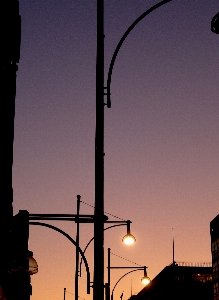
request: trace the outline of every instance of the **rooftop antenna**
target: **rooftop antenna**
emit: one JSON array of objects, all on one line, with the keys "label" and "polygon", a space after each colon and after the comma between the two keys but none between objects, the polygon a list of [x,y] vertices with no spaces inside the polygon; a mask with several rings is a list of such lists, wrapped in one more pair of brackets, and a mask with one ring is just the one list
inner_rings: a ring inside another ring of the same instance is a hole
[{"label": "rooftop antenna", "polygon": [[172,228],[172,237],[173,249],[172,247],[173,253],[173,265],[175,265],[174,251],[174,228]]},{"label": "rooftop antenna", "polygon": [[131,280],[131,297],[132,295],[132,278]]},{"label": "rooftop antenna", "polygon": [[66,288],[64,288],[64,300],[66,299]]}]

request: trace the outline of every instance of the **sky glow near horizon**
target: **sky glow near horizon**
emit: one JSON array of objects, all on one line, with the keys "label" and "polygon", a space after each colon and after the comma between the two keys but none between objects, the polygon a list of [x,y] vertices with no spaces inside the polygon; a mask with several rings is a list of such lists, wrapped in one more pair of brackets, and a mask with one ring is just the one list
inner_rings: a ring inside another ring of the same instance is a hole
[{"label": "sky glow near horizon", "polygon": [[[219,2],[215,0],[184,1],[173,0],[154,11],[137,25],[124,42],[116,60],[112,75],[111,92],[112,107],[105,110],[105,211],[110,220],[132,220],[131,232],[136,238],[136,244],[126,247],[121,241],[126,232],[125,225],[105,231],[105,283],[107,279],[107,247],[118,256],[112,255],[111,266],[126,266],[132,264],[122,258],[147,267],[148,276],[152,279],[167,265],[172,262],[172,228],[174,228],[175,246],[175,260],[179,262],[211,262],[210,241],[210,222],[219,212],[219,65],[219,36],[212,33],[210,29],[211,18],[219,11]],[[13,177],[14,201],[14,214],[23,208],[32,213],[76,213],[76,195],[81,195],[81,214],[93,214],[94,196],[95,88],[96,30],[96,1],[55,0],[39,1],[20,0],[20,10],[22,25],[21,58],[17,75]],[[63,299],[64,286],[67,290],[66,300],[74,298],[75,248],[65,237],[47,228],[31,226],[29,245],[39,266],[39,273],[32,276],[33,295],[31,299],[58,300]],[[125,0],[113,1],[105,0],[105,84],[110,60],[118,42],[126,30],[136,18],[159,1]],[[144,274],[140,271],[131,273],[122,279],[115,289],[114,299],[118,299],[124,290],[124,300],[142,289],[141,279]],[[80,245],[83,250],[93,235],[92,224],[80,224]],[[92,295],[86,295],[86,275],[84,265],[79,280],[79,297],[88,300],[92,299]],[[54,226],[60,227],[75,239],[76,227],[74,222],[52,222]],[[93,278],[93,243],[85,251]],[[124,270],[111,270],[111,289],[120,277],[124,274]]]}]

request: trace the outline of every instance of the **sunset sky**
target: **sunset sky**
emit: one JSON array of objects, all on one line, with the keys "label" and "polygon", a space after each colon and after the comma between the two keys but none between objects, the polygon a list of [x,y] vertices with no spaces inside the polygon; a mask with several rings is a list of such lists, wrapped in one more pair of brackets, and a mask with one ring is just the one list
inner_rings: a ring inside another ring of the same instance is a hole
[{"label": "sunset sky", "polygon": [[[128,248],[121,241],[127,229],[123,226],[105,231],[105,282],[107,282],[107,248],[111,248],[111,266],[147,265],[149,278],[153,279],[164,267],[172,262],[172,240],[174,227],[175,257],[176,262],[194,263],[211,263],[210,234],[210,222],[219,212],[219,35],[213,34],[210,27],[211,19],[219,10],[219,0],[172,0],[143,19],[130,34],[119,52],[112,75],[111,94],[112,108],[105,108],[105,214],[112,220],[132,220],[131,229],[136,238],[136,243]],[[95,112],[96,14],[96,0],[20,0],[20,13],[22,20],[21,57],[17,74],[17,88],[15,122],[13,177],[14,200],[14,214],[23,209],[33,213],[76,213],[76,196],[81,195],[81,214],[94,214],[94,170]],[[65,237],[50,229],[31,225],[29,247],[38,263],[40,272],[32,277],[33,295],[30,300],[63,300],[63,289],[67,289],[66,300],[74,300],[75,248]],[[105,83],[111,58],[118,42],[128,27],[145,11],[158,2],[153,0],[105,0]],[[140,282],[143,272],[139,271],[125,276],[115,289],[114,300],[118,299],[123,291],[124,300],[144,288]],[[83,250],[93,235],[93,224],[80,224],[80,246]],[[82,276],[79,280],[79,295],[82,299],[91,300],[93,295],[86,295],[86,273],[83,265]],[[65,231],[75,239],[76,227],[74,222],[51,222]],[[93,280],[93,243],[87,249],[86,255]],[[127,270],[111,270],[111,288]]]}]

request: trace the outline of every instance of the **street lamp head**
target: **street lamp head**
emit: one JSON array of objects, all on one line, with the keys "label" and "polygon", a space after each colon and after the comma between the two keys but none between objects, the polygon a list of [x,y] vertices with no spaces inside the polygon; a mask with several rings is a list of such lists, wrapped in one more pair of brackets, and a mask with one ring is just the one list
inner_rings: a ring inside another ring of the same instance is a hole
[{"label": "street lamp head", "polygon": [[132,244],[136,241],[135,237],[131,234],[129,233],[128,235],[128,233],[123,237],[122,242],[125,243],[127,245],[131,245]]},{"label": "street lamp head", "polygon": [[211,25],[211,31],[214,33],[219,34],[219,13],[218,13],[212,18]]},{"label": "street lamp head", "polygon": [[144,285],[148,285],[150,282],[150,278],[146,276],[144,276],[141,280],[141,281]]},{"label": "street lamp head", "polygon": [[127,234],[123,237],[122,242],[123,242],[128,245],[129,245],[133,244],[136,240],[134,236],[131,234],[130,229],[130,225],[131,221],[128,220],[127,223]]},{"label": "street lamp head", "polygon": [[29,268],[28,273],[31,275],[36,274],[38,271],[38,265],[35,259],[31,256],[29,258],[28,256],[29,264]]},{"label": "street lamp head", "polygon": [[141,281],[144,285],[148,285],[149,284],[151,280],[150,279],[147,275],[147,273],[146,268],[148,267],[144,266],[144,275],[141,280]]}]

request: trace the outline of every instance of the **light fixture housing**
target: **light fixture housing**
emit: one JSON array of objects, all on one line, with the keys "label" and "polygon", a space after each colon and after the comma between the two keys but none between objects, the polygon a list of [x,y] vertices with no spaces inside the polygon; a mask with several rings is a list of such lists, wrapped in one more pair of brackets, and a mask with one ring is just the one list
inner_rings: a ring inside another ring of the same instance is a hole
[{"label": "light fixture housing", "polygon": [[136,238],[131,234],[130,229],[130,225],[131,221],[129,219],[127,222],[127,234],[123,237],[122,242],[126,244],[126,245],[130,245],[134,243],[136,240]]},{"label": "light fixture housing", "polygon": [[142,277],[141,281],[144,285],[148,285],[150,282],[151,281],[149,277],[145,276],[143,277]]},{"label": "light fixture housing", "polygon": [[30,275],[36,274],[38,271],[38,265],[36,261],[33,257],[33,252],[28,250],[27,257],[24,259],[16,259],[13,261],[13,265],[11,269],[10,268],[10,273],[27,273]]},{"label": "light fixture housing", "polygon": [[38,265],[35,259],[31,256],[29,258],[28,256],[29,264],[29,270],[28,268],[27,273],[29,273],[31,275],[36,274],[38,271]]},{"label": "light fixture housing", "polygon": [[128,235],[128,233],[123,237],[122,242],[125,243],[127,245],[131,245],[132,244],[136,241],[135,237],[131,234],[129,233]]},{"label": "light fixture housing", "polygon": [[146,268],[148,267],[144,266],[144,275],[141,280],[141,281],[144,285],[148,285],[149,284],[151,280],[150,279],[147,275],[147,273]]}]

